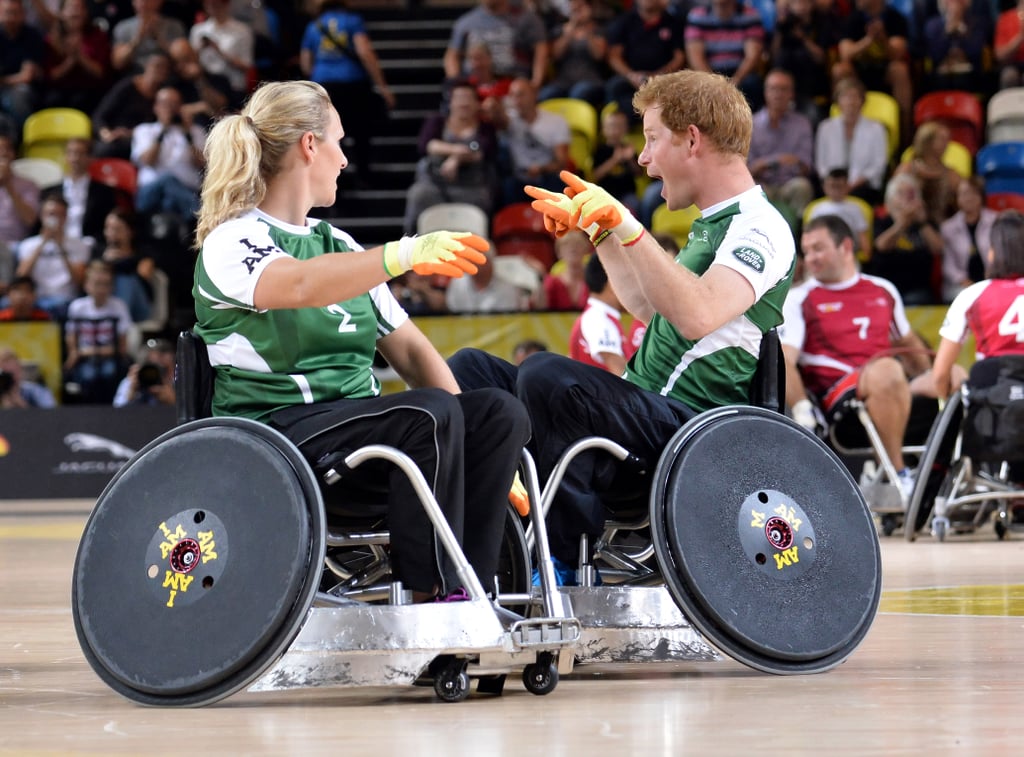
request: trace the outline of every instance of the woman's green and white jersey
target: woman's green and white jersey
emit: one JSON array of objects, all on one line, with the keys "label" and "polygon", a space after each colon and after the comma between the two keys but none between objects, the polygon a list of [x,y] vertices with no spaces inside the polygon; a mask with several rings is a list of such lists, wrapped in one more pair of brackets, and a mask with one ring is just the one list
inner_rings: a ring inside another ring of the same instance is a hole
[{"label": "woman's green and white jersey", "polygon": [[673,325],[659,314],[653,316],[638,350],[628,365],[625,377],[640,387],[678,400],[697,411],[725,405],[749,402],[749,385],[756,368],[762,334],[782,322],[782,307],[792,279],[795,261],[795,244],[792,231],[783,217],[769,202],[760,187],[755,187],[740,195],[709,208],[692,225],[687,244],[676,257],[676,262],[701,276],[712,264],[724,265],[743,275],[755,290],[756,302],[745,313],[699,340],[685,339]]},{"label": "woman's green and white jersey", "polygon": [[257,310],[252,303],[258,277],[272,261],[285,255],[303,260],[327,253],[341,254],[362,249],[349,235],[318,219],[308,219],[307,226],[293,226],[254,210],[215,228],[204,242],[197,264],[193,292],[196,303],[197,333],[204,339],[216,375],[213,408],[214,415],[238,415],[263,420],[274,411],[291,406],[339,399],[377,396],[381,389],[371,369],[377,340],[397,329],[408,317],[383,283],[366,294],[322,308]]}]

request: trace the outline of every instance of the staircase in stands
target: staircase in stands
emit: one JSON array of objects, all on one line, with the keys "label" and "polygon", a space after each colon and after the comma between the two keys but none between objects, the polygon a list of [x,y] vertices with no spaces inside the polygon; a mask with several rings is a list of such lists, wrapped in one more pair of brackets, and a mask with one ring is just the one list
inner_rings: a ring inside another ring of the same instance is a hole
[{"label": "staircase in stands", "polygon": [[366,248],[401,237],[407,187],[412,183],[417,159],[417,138],[426,116],[438,111],[441,103],[443,78],[443,55],[455,19],[474,5],[470,0],[452,5],[434,3],[412,9],[353,3],[351,8],[363,16],[369,37],[380,60],[385,77],[396,98],[396,104],[382,133],[372,138],[371,175],[357,187],[354,175],[342,174],[337,202],[333,209],[315,209],[314,214],[328,219],[337,227],[348,232]]}]

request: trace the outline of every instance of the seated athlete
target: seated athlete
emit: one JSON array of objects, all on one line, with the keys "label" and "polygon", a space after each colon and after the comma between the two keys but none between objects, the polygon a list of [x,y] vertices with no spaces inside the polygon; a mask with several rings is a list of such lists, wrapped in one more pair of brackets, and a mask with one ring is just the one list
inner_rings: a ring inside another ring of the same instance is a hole
[{"label": "seated athlete", "polygon": [[913,475],[902,456],[903,440],[910,414],[912,395],[933,396],[928,351],[919,337],[911,330],[899,292],[889,281],[860,273],[855,256],[855,235],[844,220],[834,215],[823,215],[810,220],[800,240],[808,279],[792,289],[785,302],[784,321],[780,336],[786,361],[786,399],[798,424],[813,429],[819,425],[815,404],[825,415],[824,422],[832,422],[835,411],[852,395],[862,400],[900,477],[900,485],[907,496],[913,490]]},{"label": "seated athlete", "polygon": [[[542,481],[547,479],[564,451],[577,440],[594,435],[610,438],[653,465],[679,427],[697,412],[717,406],[747,402],[763,334],[780,323],[783,302],[792,278],[796,250],[789,226],[752,179],[746,164],[752,129],[752,110],[739,90],[721,75],[689,70],[649,78],[636,93],[633,103],[642,116],[646,144],[638,160],[652,178],[664,180],[663,195],[672,210],[696,204],[702,215],[694,222],[688,245],[673,259],[629,212],[605,190],[566,171],[560,175],[567,186],[561,194],[527,186],[549,229],[560,236],[577,227],[588,232],[619,300],[633,316],[649,324],[639,348],[622,376],[550,353],[533,354],[518,367],[478,350],[461,350],[448,361],[463,389],[496,385],[512,391],[527,405],[534,431],[531,446]],[[581,534],[600,535],[605,520],[602,494],[615,476],[615,465],[606,454],[585,452],[569,465],[547,518],[552,553],[562,582],[574,583]]]},{"label": "seated athlete", "polygon": [[[345,130],[325,90],[309,81],[267,83],[255,92],[240,114],[226,116],[215,125],[206,144],[207,166],[197,233],[200,250],[194,282],[198,334],[205,341],[216,376],[212,404],[213,415],[244,416],[266,423],[291,439],[314,467],[326,457],[374,443],[390,445],[410,456],[421,470],[484,587],[493,585],[504,524],[506,498],[530,428],[524,407],[513,396],[492,388],[461,393],[445,361],[393,298],[386,281],[411,269],[423,275],[475,273],[488,243],[472,234],[440,231],[364,251],[349,234],[308,216],[311,207],[334,204],[338,174],[348,165],[340,144]],[[409,480],[396,468],[389,467],[389,525],[393,573],[418,601],[467,597]],[[372,367],[377,350],[413,389],[384,397]]]}]

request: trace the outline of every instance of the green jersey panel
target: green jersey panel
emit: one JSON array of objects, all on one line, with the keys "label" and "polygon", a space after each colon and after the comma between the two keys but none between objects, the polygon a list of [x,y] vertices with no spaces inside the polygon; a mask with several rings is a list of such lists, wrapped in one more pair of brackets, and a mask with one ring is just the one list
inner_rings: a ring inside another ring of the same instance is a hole
[{"label": "green jersey panel", "polygon": [[253,293],[260,274],[270,262],[285,254],[303,261],[323,254],[343,254],[362,249],[349,236],[313,218],[309,227],[288,226],[255,210],[238,219],[224,223],[207,237],[197,263],[193,294],[196,300],[197,332],[204,340],[216,373],[213,407],[214,415],[240,415],[264,421],[272,412],[286,407],[345,398],[366,398],[381,392],[372,370],[377,339],[398,327],[407,317],[384,284],[357,297],[322,308],[260,311],[253,306]]},{"label": "green jersey panel", "polygon": [[725,405],[747,403],[763,333],[782,322],[782,307],[791,282],[795,263],[795,244],[792,232],[785,220],[769,202],[758,186],[739,196],[711,208],[693,223],[687,243],[677,256],[675,261],[700,276],[713,264],[725,265],[743,275],[755,290],[756,301],[745,313],[699,340],[685,339],[673,325],[659,314],[653,316],[638,350],[627,366],[625,377],[642,388],[676,399],[697,411]]}]

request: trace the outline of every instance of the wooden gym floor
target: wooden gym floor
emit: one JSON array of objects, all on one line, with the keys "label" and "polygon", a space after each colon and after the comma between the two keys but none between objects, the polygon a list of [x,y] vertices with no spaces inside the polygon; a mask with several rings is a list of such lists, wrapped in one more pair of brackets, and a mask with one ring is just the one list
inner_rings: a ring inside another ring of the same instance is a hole
[{"label": "wooden gym floor", "polygon": [[547,697],[534,697],[511,679],[500,699],[476,694],[455,705],[436,702],[431,688],[327,689],[267,694],[239,693],[210,708],[175,710],[145,708],[124,700],[101,683],[84,660],[75,637],[69,605],[71,575],[77,544],[91,502],[0,502],[0,754],[266,755],[501,755],[557,757],[583,755],[920,754],[1020,755],[1024,738],[1019,718],[1024,696],[1024,535],[997,542],[991,528],[936,544],[929,536],[907,545],[900,532],[882,540],[883,606],[865,641],[841,667],[817,676],[778,677],[759,673],[731,661],[683,665],[579,667]]}]

